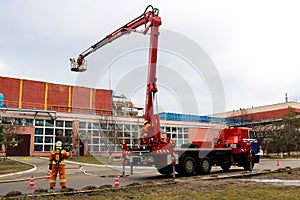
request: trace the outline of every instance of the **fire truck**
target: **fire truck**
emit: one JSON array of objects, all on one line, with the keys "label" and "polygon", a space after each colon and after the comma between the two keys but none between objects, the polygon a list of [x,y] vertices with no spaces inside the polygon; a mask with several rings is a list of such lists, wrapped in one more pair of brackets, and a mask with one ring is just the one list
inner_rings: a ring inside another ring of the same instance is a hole
[{"label": "fire truck", "polygon": [[252,170],[254,163],[259,163],[258,146],[255,132],[250,128],[239,127],[222,129],[217,140],[213,142],[203,141],[192,141],[191,143],[181,145],[181,148],[175,148],[175,143],[171,138],[167,138],[165,134],[160,129],[160,119],[158,113],[154,111],[156,96],[158,90],[157,85],[156,71],[158,47],[159,27],[161,24],[161,19],[159,16],[159,10],[149,5],[142,14],[128,23],[121,27],[90,47],[79,55],[77,59],[70,57],[71,65],[71,71],[78,72],[83,72],[87,70],[86,57],[93,52],[126,34],[133,32],[137,32],[137,28],[144,27],[142,33],[147,34],[150,30],[150,39],[148,65],[148,72],[146,90],[146,101],[144,115],[144,128],[143,126],[140,142],[137,146],[132,146],[123,142],[122,147],[122,156],[124,165],[129,163],[132,165],[144,164],[156,167],[159,173],[164,174],[173,174],[175,177],[175,172],[184,176],[189,176],[197,174],[208,174],[211,170],[212,166],[219,166],[224,170],[229,170],[232,165],[242,166],[246,170]]}]

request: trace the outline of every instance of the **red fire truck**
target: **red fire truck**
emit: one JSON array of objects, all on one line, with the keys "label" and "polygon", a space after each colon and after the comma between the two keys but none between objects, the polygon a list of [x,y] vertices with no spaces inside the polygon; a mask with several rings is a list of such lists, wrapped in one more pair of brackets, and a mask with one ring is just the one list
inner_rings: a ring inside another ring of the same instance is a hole
[{"label": "red fire truck", "polygon": [[161,24],[161,19],[159,16],[159,10],[149,4],[144,13],[105,37],[105,38],[96,43],[79,55],[77,59],[71,58],[71,70],[75,72],[82,72],[87,70],[86,62],[85,58],[91,53],[94,52],[105,45],[124,35],[134,31],[139,27],[144,26],[143,34],[146,34],[150,29],[150,41],[148,65],[148,74],[146,90],[146,101],[144,117],[145,123],[143,129],[142,137],[140,143],[137,147],[130,147],[124,142],[122,146],[123,164],[129,163],[133,165],[142,163],[150,165],[154,165],[161,174],[169,174],[173,173],[175,176],[175,171],[180,174],[186,176],[197,174],[206,174],[210,172],[213,165],[221,166],[222,169],[227,170],[233,165],[241,166],[248,170],[252,170],[254,163],[259,163],[258,148],[255,132],[252,129],[239,127],[237,128],[229,128],[221,129],[217,142],[195,141],[189,144],[184,144],[179,148],[175,148],[175,144],[170,138],[166,138],[160,130],[160,120],[159,115],[153,111],[157,91],[156,76],[156,71],[158,44],[159,28]]}]

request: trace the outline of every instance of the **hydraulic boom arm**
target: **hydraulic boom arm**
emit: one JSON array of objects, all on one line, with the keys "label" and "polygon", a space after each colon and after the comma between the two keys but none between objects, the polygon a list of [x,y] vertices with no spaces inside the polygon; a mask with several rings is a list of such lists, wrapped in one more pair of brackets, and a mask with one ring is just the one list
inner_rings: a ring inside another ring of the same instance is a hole
[{"label": "hydraulic boom arm", "polygon": [[[143,14],[126,24],[113,32],[87,49],[78,56],[77,60],[73,59],[75,58],[70,58],[71,64],[71,70],[77,72],[81,72],[86,70],[86,68],[82,69],[81,68],[85,63],[85,57],[94,52],[100,48],[120,37],[133,31],[136,31],[136,28],[141,27],[139,26],[145,25],[145,28],[143,32],[145,34],[147,33],[150,27],[155,27],[155,23],[157,27],[161,24],[160,17],[158,17],[158,9],[154,8],[150,5],[146,8],[146,9]],[[152,10],[148,11],[149,8],[153,9]]]},{"label": "hydraulic boom arm", "polygon": [[108,35],[104,38],[80,54],[76,61],[74,58],[70,58],[71,64],[71,70],[77,72],[82,72],[86,70],[86,63],[85,58],[90,54],[94,52],[105,45],[111,42],[124,35],[137,30],[135,29],[143,25],[145,26],[143,32],[145,35],[151,28],[150,35],[149,59],[148,62],[148,75],[146,92],[145,119],[150,125],[149,130],[147,134],[147,141],[151,142],[151,146],[161,143],[161,136],[160,129],[159,116],[153,113],[153,104],[155,97],[155,93],[157,92],[156,77],[157,50],[158,44],[159,27],[161,24],[161,20],[159,16],[159,10],[149,5],[145,10],[143,14]]}]

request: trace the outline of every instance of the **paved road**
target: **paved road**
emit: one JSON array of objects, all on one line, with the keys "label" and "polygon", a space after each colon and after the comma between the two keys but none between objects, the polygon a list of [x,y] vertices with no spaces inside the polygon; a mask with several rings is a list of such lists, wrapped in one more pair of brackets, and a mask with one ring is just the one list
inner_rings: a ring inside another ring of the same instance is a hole
[{"label": "paved road", "polygon": [[[34,189],[28,189],[32,175],[34,178],[34,184],[38,190],[38,188],[49,189],[49,181],[47,180],[48,164],[47,158],[33,157],[29,157],[28,160],[24,160],[24,157],[13,157],[13,159],[21,161],[37,167],[23,173],[6,176],[0,176],[0,195],[4,195],[11,191],[19,191],[24,194],[34,192]],[[88,165],[68,162],[66,163],[67,181],[67,186],[76,189],[81,189],[88,186],[114,185],[115,181],[115,174],[122,174],[122,166],[110,166]],[[149,167],[134,167],[134,172],[132,176],[119,177],[120,186],[124,186],[133,183],[139,183],[148,181],[152,181],[154,182],[158,180],[168,179],[172,179],[172,176],[163,176],[158,173],[155,168]],[[260,172],[264,170],[275,170],[279,168],[284,168],[288,166],[293,168],[300,167],[300,159],[294,159],[278,160],[262,159],[260,163],[255,166],[254,172]],[[217,174],[218,177],[235,175],[241,173],[246,173],[242,168],[233,167],[229,172],[223,172],[223,170],[218,167],[213,167],[212,173],[206,176],[203,176],[204,179]],[[130,168],[126,166],[126,175],[130,175]],[[57,183],[55,190],[61,189],[60,188]]]}]

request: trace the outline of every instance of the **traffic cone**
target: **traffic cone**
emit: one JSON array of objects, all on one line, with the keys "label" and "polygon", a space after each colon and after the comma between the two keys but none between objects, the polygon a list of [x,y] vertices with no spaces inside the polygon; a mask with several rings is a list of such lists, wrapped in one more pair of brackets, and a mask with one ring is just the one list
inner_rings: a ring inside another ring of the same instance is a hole
[{"label": "traffic cone", "polygon": [[45,180],[48,180],[46,181],[50,180],[50,173],[51,175],[50,170],[48,170],[47,176]]},{"label": "traffic cone", "polygon": [[115,188],[118,187],[119,187],[119,175],[116,175],[115,178]]},{"label": "traffic cone", "polygon": [[33,175],[31,176],[30,185],[27,187],[30,189],[32,189],[36,188],[34,183],[34,179]]}]

